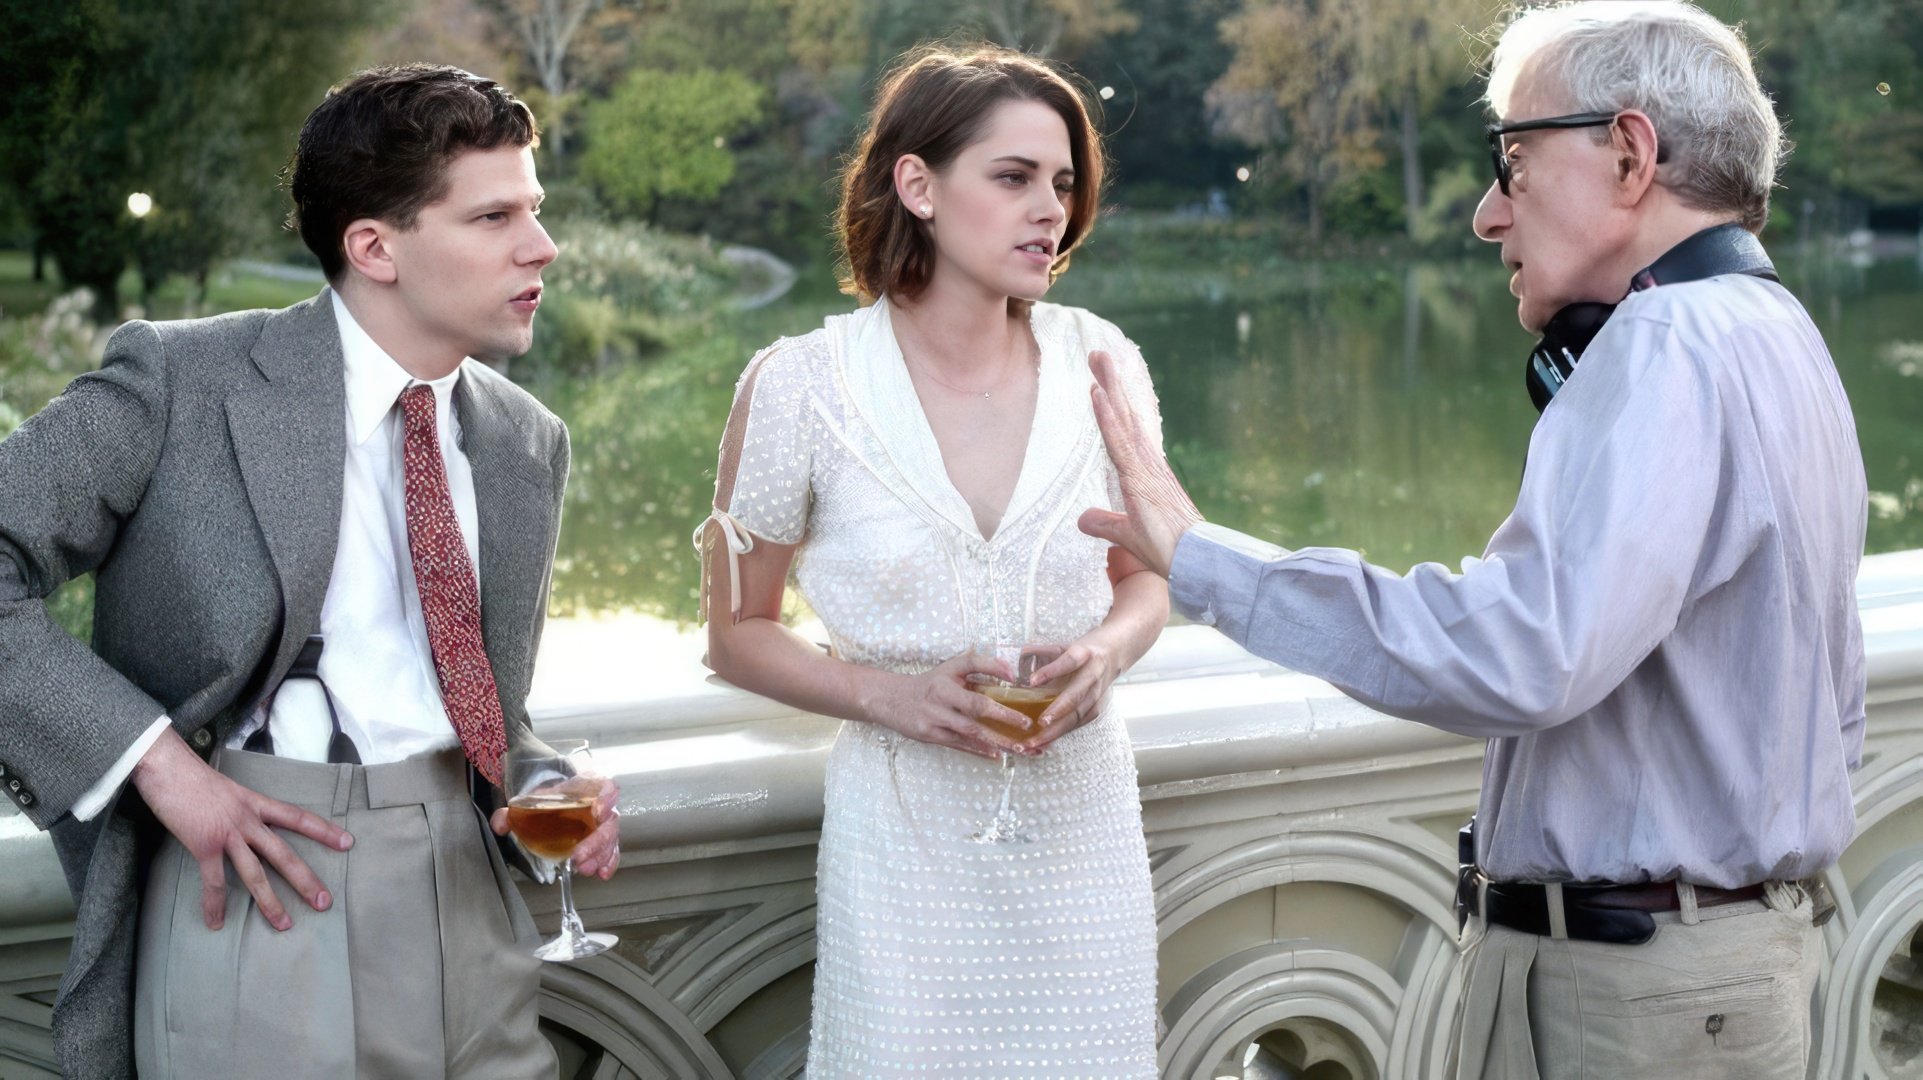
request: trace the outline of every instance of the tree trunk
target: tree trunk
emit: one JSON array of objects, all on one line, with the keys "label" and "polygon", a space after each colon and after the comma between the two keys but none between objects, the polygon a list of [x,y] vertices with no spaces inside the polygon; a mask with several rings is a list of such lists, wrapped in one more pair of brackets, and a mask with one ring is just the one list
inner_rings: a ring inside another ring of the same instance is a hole
[{"label": "tree trunk", "polygon": [[115,324],[119,319],[118,274],[114,278],[92,281],[80,281],[74,283],[91,289],[94,294],[92,318],[97,325],[104,326]]},{"label": "tree trunk", "polygon": [[564,66],[566,45],[552,55],[550,62],[542,64],[541,80],[548,97],[549,120],[542,133],[542,141],[551,161],[558,165],[565,157],[566,143],[565,100],[567,84]]},{"label": "tree trunk", "polygon": [[1405,198],[1405,219],[1408,238],[1413,242],[1417,239],[1419,220],[1424,198],[1419,153],[1419,143],[1417,123],[1418,97],[1412,80],[1404,90],[1401,111],[1401,147],[1403,182]]},{"label": "tree trunk", "polygon": [[1305,187],[1308,204],[1309,241],[1311,246],[1319,250],[1322,240],[1323,230],[1322,203],[1322,183],[1316,169],[1311,168]]},{"label": "tree trunk", "polygon": [[602,0],[540,0],[537,10],[524,11],[513,23],[537,72],[537,78],[550,97],[550,129],[544,133],[544,142],[553,161],[558,162],[565,157],[566,138],[562,113],[567,89],[566,58],[572,39],[589,13],[602,6]]},{"label": "tree trunk", "polygon": [[1417,382],[1421,337],[1421,316],[1422,312],[1417,267],[1412,261],[1405,267],[1403,279],[1403,388],[1413,388]]},{"label": "tree trunk", "polygon": [[1026,0],[1001,0],[1001,2],[988,4],[984,13],[989,21],[988,29],[995,42],[1008,48],[1018,50],[1022,48],[1026,18]]},{"label": "tree trunk", "polygon": [[33,233],[32,248],[32,275],[31,280],[36,283],[45,282],[45,270],[46,248],[43,234],[37,229]]}]

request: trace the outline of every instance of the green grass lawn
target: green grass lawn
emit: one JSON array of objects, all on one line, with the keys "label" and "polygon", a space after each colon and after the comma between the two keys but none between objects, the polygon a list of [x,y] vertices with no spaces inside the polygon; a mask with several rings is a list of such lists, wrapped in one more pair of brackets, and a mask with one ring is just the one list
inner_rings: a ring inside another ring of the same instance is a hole
[{"label": "green grass lawn", "polygon": [[[168,280],[156,294],[154,310],[143,313],[149,318],[176,318],[194,314],[208,314],[265,307],[283,307],[316,294],[319,284],[273,278],[223,267],[211,275],[206,307],[196,310],[193,304],[195,287],[191,281],[176,278]],[[49,260],[46,282],[31,281],[32,262],[30,252],[0,250],[0,315],[14,317],[41,312],[52,299],[66,291]],[[137,273],[129,268],[119,282],[121,306],[137,305],[140,300],[140,281]]]}]

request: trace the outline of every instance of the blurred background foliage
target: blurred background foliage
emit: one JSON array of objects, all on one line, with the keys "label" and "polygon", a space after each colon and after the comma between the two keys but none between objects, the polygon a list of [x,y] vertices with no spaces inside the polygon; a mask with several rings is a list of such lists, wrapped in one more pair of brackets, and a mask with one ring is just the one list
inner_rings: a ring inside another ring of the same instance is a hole
[{"label": "blurred background foliage", "polygon": [[[175,317],[295,302],[320,287],[312,258],[282,226],[288,204],[276,184],[301,120],[332,84],[360,66],[418,60],[452,63],[502,80],[531,102],[545,129],[538,164],[549,195],[545,220],[561,246],[532,351],[508,367],[574,426],[576,466],[554,596],[557,613],[634,609],[691,619],[695,563],[686,541],[711,492],[714,446],[738,370],[755,349],[851,304],[832,289],[834,179],[887,62],[921,40],[993,40],[1072,66],[1098,112],[1114,165],[1104,221],[1052,299],[1092,305],[1144,344],[1168,409],[1171,452],[1211,515],[1286,542],[1359,545],[1394,567],[1473,553],[1506,513],[1532,415],[1517,392],[1521,335],[1497,268],[1467,227],[1488,180],[1478,68],[1508,6],[1473,0],[5,0],[0,18],[0,433],[15,427],[99,357],[106,330],[126,316]],[[1871,550],[1923,546],[1922,345],[1915,244],[1923,219],[1923,0],[1703,0],[1712,13],[1743,24],[1795,143],[1766,236],[1829,337],[1856,404],[1874,491]],[[58,595],[61,620],[84,631],[85,582]],[[134,192],[152,201],[144,217],[129,212]]]}]

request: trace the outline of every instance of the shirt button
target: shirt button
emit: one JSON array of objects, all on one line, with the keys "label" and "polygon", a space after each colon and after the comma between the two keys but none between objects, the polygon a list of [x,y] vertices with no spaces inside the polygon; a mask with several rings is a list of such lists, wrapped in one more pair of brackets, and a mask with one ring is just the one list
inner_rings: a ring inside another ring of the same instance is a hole
[{"label": "shirt button", "polygon": [[21,792],[18,796],[19,805],[24,807],[32,805],[35,797],[29,792]]},{"label": "shirt button", "polygon": [[191,737],[192,744],[199,749],[205,749],[209,747],[212,741],[212,734],[205,726],[194,732]]},{"label": "shirt button", "polygon": [[8,788],[14,792],[19,792],[22,788],[21,780],[15,779],[8,782]]}]

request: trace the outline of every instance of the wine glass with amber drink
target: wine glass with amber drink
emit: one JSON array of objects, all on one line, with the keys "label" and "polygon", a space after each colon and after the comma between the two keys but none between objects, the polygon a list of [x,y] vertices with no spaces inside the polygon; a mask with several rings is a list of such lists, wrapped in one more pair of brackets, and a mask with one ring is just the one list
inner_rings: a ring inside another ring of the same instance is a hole
[{"label": "wine glass with amber drink", "polygon": [[555,740],[545,749],[533,747],[510,748],[504,756],[504,777],[509,798],[507,809],[508,828],[520,844],[547,868],[558,866],[562,903],[560,934],[537,949],[535,955],[542,960],[564,962],[598,955],[618,940],[612,934],[587,932],[575,908],[571,886],[571,857],[577,846],[597,829],[595,807],[602,783],[586,773],[591,764],[585,740]]},{"label": "wine glass with amber drink", "polygon": [[[998,660],[1016,677],[1011,681],[984,675],[971,676],[971,689],[1027,717],[1033,726],[1023,729],[984,718],[983,725],[1014,742],[1023,742],[1040,734],[1040,716],[1060,695],[1060,683],[1034,684],[1032,674],[1060,653],[1060,647],[1040,644],[996,643],[977,650]],[[970,839],[982,844],[1026,844],[1034,841],[1013,807],[1014,768],[1010,753],[1003,751],[1000,756],[1003,785],[998,807],[992,818],[979,826]]]}]

